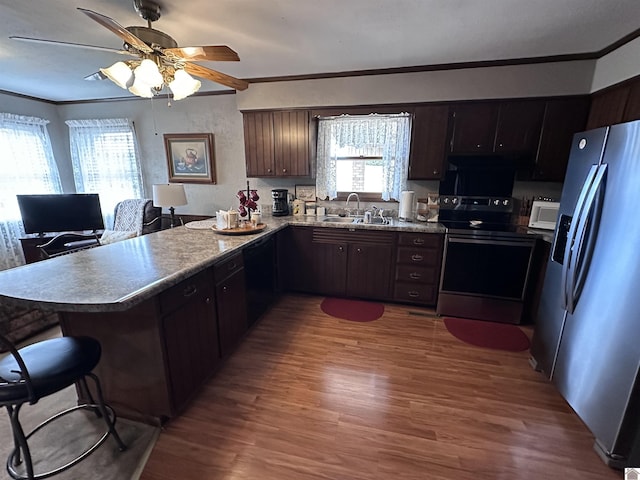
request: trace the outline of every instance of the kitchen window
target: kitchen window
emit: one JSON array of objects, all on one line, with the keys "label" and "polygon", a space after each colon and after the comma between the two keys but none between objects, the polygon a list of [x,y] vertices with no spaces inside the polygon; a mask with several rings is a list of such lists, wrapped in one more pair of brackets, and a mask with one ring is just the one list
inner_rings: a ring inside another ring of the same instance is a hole
[{"label": "kitchen window", "polygon": [[87,120],[70,120],[66,122],[69,127],[70,145],[76,191],[80,193],[99,193],[105,225],[113,225],[115,205],[121,200],[143,198],[144,194],[137,142],[132,122],[126,119],[89,119]]},{"label": "kitchen window", "polygon": [[22,251],[19,240],[24,234],[19,207],[16,198],[16,194],[37,194],[62,193],[62,187],[47,128],[48,121],[43,119],[0,112],[0,149],[2,153],[0,160],[0,270],[15,267],[24,263]]},{"label": "kitchen window", "polygon": [[374,198],[386,200],[399,199],[401,191],[406,189],[411,123],[410,114],[403,114],[354,116],[319,117],[316,186],[318,198],[336,199],[349,192],[368,193]]}]

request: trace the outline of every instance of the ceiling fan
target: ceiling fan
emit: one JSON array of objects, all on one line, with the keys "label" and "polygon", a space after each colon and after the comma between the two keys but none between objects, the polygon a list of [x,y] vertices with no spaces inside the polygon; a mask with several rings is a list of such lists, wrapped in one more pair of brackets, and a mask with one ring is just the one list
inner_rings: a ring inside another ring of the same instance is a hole
[{"label": "ceiling fan", "polygon": [[86,9],[78,7],[81,12],[122,39],[124,43],[122,50],[105,47],[75,43],[15,36],[9,38],[22,41],[92,49],[110,52],[133,57],[133,60],[121,61],[84,78],[88,80],[108,79],[139,96],[150,97],[161,92],[165,86],[169,87],[176,100],[183,98],[196,92],[200,87],[200,81],[193,79],[189,74],[202,78],[239,90],[248,89],[248,82],[200,65],[192,62],[201,61],[240,61],[237,53],[227,46],[201,46],[179,47],[176,41],[166,33],[152,28],[152,22],[157,21],[161,15],[160,5],[151,0],[133,0],[135,11],[147,22],[147,27],[139,26],[123,27],[108,16]]}]

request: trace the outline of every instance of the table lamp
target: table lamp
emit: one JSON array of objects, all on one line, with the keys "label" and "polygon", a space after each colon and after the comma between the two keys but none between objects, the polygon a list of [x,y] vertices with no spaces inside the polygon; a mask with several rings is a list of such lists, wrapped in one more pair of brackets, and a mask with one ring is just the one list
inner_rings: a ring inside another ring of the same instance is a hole
[{"label": "table lamp", "polygon": [[187,205],[187,201],[183,184],[153,184],[153,205],[159,207],[169,207],[171,221],[170,226],[172,229],[175,225],[175,206]]}]

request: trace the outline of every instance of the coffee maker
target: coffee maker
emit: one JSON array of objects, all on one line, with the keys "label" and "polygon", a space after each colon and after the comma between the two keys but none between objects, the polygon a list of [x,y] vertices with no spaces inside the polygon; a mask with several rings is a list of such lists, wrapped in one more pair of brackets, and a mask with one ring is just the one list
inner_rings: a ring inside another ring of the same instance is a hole
[{"label": "coffee maker", "polygon": [[272,208],[272,216],[285,216],[289,215],[288,194],[288,189],[273,189],[271,192],[273,201]]}]

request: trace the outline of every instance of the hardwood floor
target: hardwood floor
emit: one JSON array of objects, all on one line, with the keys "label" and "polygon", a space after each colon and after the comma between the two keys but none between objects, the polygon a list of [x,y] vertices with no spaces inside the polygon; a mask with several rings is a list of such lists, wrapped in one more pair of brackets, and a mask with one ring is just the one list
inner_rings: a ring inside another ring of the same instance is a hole
[{"label": "hardwood floor", "polygon": [[182,416],[170,422],[163,430],[140,480],[190,479],[277,480],[339,479],[343,480],[422,479],[450,480],[493,479],[550,479],[601,480],[621,478],[622,474],[606,467],[593,451],[591,434],[551,385],[528,365],[528,352],[513,353],[472,347],[451,336],[432,310],[386,304],[384,316],[371,323],[350,322],[326,316],[319,308],[322,297],[287,295],[265,316]]}]

